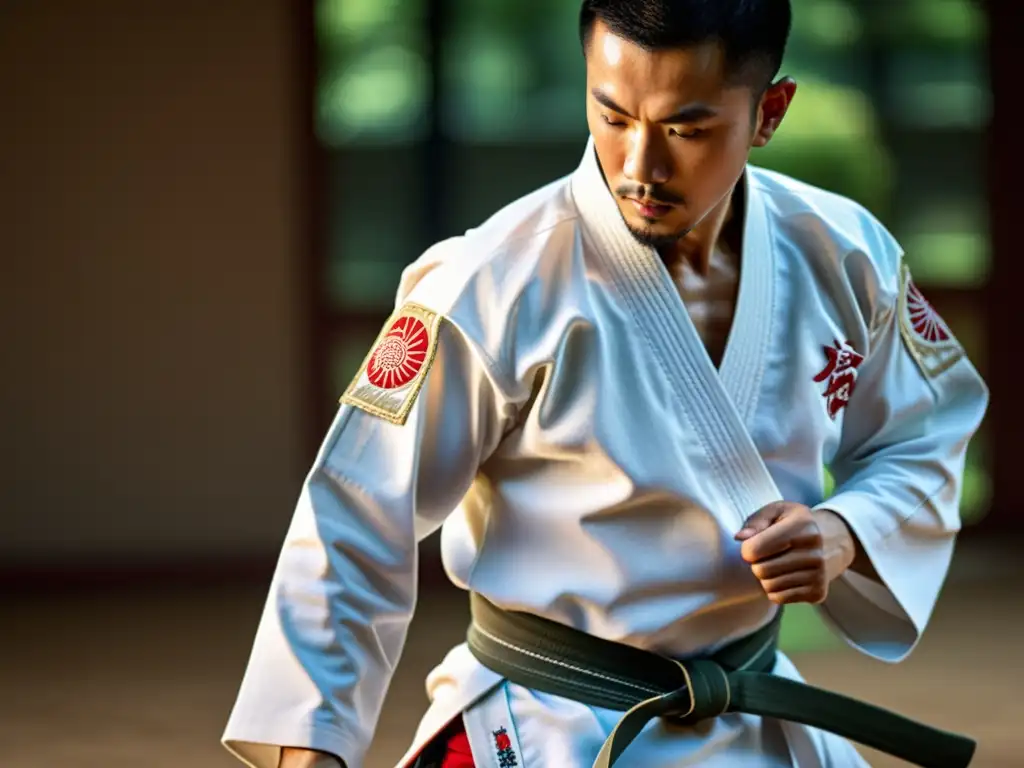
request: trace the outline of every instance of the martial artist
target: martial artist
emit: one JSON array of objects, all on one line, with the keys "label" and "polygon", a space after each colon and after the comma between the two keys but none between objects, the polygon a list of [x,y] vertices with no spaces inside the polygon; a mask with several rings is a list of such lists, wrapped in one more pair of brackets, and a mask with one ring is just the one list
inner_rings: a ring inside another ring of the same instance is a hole
[{"label": "martial artist", "polygon": [[[471,598],[474,625],[426,681],[431,704],[401,765],[506,767],[863,766],[852,739],[926,765],[965,765],[974,743],[802,684],[798,671],[775,644],[782,606],[809,602],[850,646],[885,663],[905,659],[925,630],[947,571],[957,534],[965,451],[987,408],[987,389],[954,336],[913,282],[900,245],[872,214],[851,200],[754,166],[748,155],[771,140],[798,89],[779,72],[790,26],[789,0],[586,0],[581,12],[589,138],[576,171],[512,203],[477,228],[433,246],[404,271],[391,316],[348,389],[298,499],[223,743],[254,768],[362,767],[416,602],[417,541],[440,528],[445,571]],[[835,489],[825,498],[824,466],[834,475]]]}]

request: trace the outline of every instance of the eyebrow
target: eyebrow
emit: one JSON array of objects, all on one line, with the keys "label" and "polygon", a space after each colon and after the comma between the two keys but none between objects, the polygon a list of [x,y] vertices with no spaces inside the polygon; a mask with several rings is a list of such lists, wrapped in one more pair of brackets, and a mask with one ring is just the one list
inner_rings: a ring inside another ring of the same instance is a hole
[{"label": "eyebrow", "polygon": [[[671,115],[658,121],[661,124],[685,124],[699,122],[717,116],[717,111],[705,104],[697,102],[683,107]],[[618,104],[599,88],[593,88],[591,93],[595,100],[607,108],[630,119],[637,119]]]}]

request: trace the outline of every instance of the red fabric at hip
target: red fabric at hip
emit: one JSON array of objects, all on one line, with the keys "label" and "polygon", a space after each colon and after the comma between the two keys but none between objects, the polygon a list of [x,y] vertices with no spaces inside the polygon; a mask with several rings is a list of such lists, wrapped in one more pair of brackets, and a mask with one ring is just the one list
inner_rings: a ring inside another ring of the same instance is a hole
[{"label": "red fabric at hip", "polygon": [[452,726],[448,734],[446,753],[440,768],[476,768],[471,752],[468,737],[462,724],[461,717]]}]

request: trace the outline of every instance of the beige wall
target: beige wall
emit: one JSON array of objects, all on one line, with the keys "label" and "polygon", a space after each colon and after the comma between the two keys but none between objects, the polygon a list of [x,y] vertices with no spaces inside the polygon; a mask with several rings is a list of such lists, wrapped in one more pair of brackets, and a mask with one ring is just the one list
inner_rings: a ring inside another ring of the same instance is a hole
[{"label": "beige wall", "polygon": [[287,0],[17,0],[0,10],[0,333],[1,345],[0,565],[17,559],[200,556],[220,551],[233,555],[272,551],[280,540],[302,471],[302,398],[306,390],[299,297],[301,181],[295,144],[301,116],[296,107],[295,26]]}]

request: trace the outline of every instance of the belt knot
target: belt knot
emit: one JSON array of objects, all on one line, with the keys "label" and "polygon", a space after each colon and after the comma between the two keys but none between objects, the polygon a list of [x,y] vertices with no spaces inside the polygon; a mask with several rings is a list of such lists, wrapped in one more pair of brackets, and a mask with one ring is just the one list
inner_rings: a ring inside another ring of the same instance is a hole
[{"label": "belt knot", "polygon": [[691,725],[703,720],[716,717],[729,711],[732,695],[728,674],[720,664],[710,660],[692,660],[688,661],[677,661],[685,679],[685,685],[667,695],[662,699],[666,707],[661,716],[685,725]]}]

